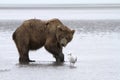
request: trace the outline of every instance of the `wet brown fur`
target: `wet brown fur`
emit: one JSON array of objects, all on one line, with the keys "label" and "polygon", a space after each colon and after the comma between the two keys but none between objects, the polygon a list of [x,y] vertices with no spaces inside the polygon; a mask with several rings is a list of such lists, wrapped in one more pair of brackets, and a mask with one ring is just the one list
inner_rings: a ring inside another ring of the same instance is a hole
[{"label": "wet brown fur", "polygon": [[[32,19],[24,21],[22,25],[16,29],[16,30],[13,34],[13,39],[15,43],[19,53],[19,62],[22,63],[27,63],[32,61],[29,58],[29,50],[36,50],[44,46],[47,51],[51,53],[55,57],[57,62],[64,62],[64,54],[62,52],[62,47],[59,42],[59,41],[56,36],[62,36],[60,35],[64,36],[65,32],[68,32],[73,34],[75,32],[71,30],[68,27],[64,26],[62,22],[58,19],[53,19],[46,21],[41,20],[37,19]],[[61,29],[59,32],[58,27],[59,25]],[[70,35],[71,37],[70,41],[71,40],[73,35]],[[64,32],[63,31],[61,30],[64,30]],[[67,35],[69,35],[68,33]]]}]

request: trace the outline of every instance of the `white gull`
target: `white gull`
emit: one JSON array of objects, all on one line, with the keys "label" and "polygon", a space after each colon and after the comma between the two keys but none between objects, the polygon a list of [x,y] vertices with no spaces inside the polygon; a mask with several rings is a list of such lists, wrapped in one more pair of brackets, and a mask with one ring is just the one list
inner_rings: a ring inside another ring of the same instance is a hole
[{"label": "white gull", "polygon": [[70,53],[68,54],[68,58],[71,66],[72,64],[74,67],[75,62],[76,64],[77,58],[77,57],[72,55],[72,53]]}]

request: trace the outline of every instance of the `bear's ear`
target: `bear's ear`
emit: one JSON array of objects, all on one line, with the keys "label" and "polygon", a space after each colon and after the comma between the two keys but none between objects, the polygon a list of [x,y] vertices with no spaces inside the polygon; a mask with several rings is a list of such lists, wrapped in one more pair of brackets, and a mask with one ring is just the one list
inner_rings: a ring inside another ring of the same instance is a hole
[{"label": "bear's ear", "polygon": [[75,33],[75,30],[73,30],[71,31],[72,35]]},{"label": "bear's ear", "polygon": [[62,31],[64,30],[62,28],[59,24],[57,27],[57,30]]},{"label": "bear's ear", "polygon": [[60,28],[62,26],[58,25],[57,28]]},{"label": "bear's ear", "polygon": [[46,26],[50,23],[46,22]]},{"label": "bear's ear", "polygon": [[48,26],[49,22],[46,22],[46,26]]}]

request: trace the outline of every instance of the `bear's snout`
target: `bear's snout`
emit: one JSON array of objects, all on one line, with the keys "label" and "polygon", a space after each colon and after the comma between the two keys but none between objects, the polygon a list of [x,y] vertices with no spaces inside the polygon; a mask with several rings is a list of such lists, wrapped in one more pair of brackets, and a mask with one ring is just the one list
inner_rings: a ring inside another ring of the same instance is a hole
[{"label": "bear's snout", "polygon": [[60,40],[60,42],[61,46],[65,47],[66,46],[68,41],[66,40],[68,39],[64,38]]}]

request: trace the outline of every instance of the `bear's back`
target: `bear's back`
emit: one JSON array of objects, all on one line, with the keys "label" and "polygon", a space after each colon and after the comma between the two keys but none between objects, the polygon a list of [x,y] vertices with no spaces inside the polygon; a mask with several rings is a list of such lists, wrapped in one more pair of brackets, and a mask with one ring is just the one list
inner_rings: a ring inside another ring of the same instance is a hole
[{"label": "bear's back", "polygon": [[41,32],[40,33],[45,31],[46,29],[46,25],[45,21],[44,21],[37,19],[32,19],[24,21],[21,27],[23,27],[28,30],[30,31],[30,33],[35,31],[35,32],[39,31],[37,32]]}]

